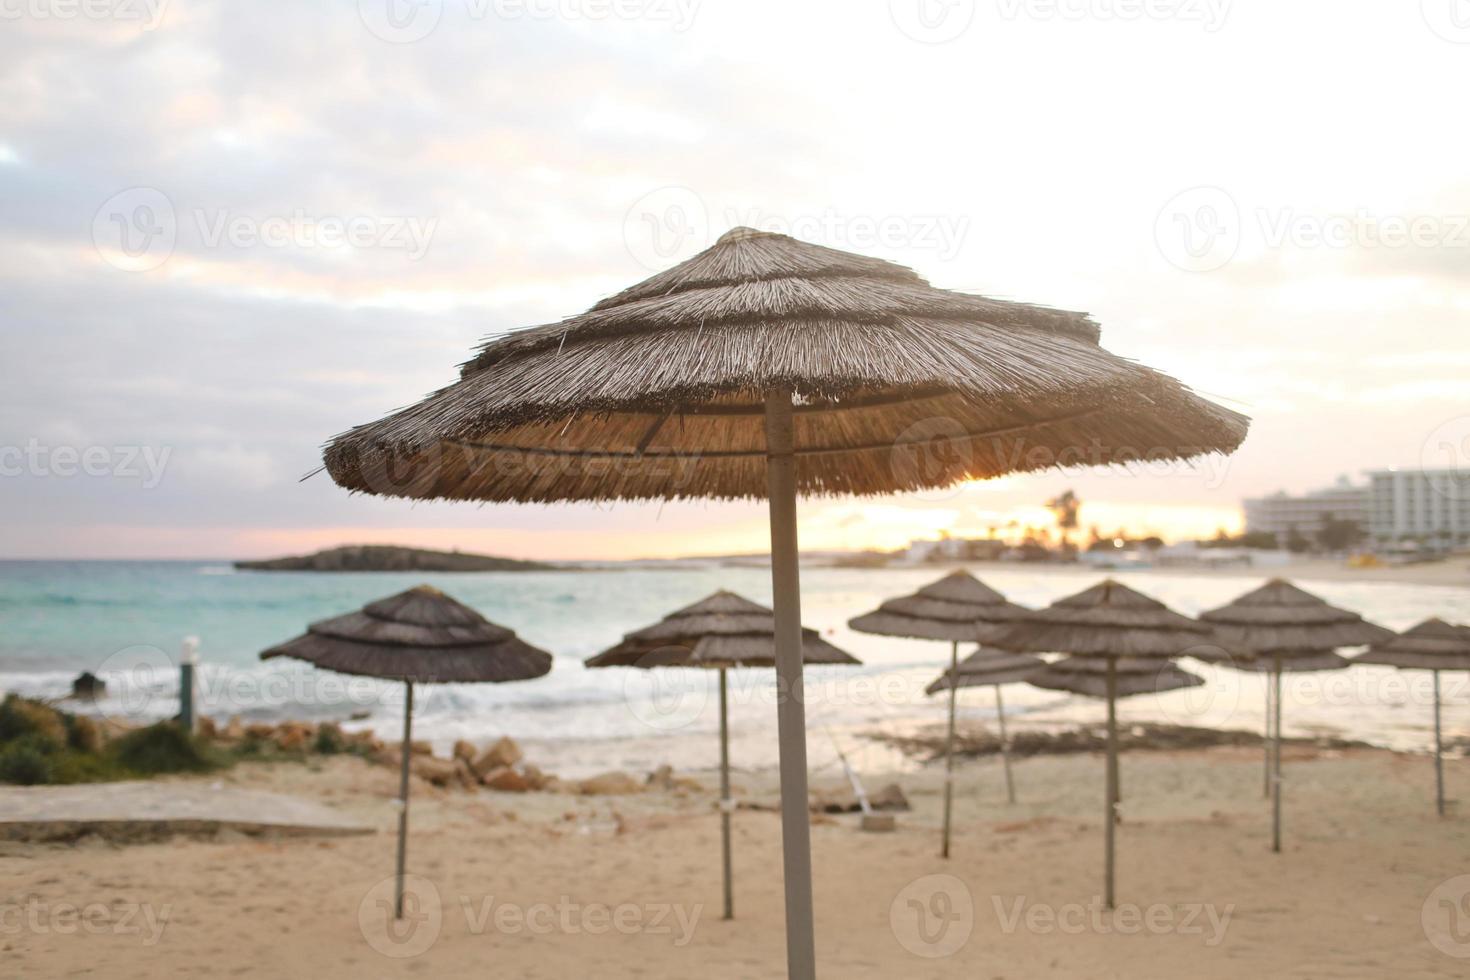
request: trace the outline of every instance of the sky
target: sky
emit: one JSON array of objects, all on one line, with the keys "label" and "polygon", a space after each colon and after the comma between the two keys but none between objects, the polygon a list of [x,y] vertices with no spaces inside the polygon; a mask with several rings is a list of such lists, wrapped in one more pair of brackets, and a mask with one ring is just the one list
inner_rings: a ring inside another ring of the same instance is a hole
[{"label": "sky", "polygon": [[537,558],[604,558],[763,551],[768,538],[761,504],[478,506],[348,496],[315,470],[324,440],[442,387],[485,338],[571,315],[745,224],[907,264],[936,285],[1092,313],[1110,350],[1163,370],[1255,421],[1242,450],[1192,467],[1035,474],[906,497],[804,501],[800,513],[804,548],[864,548],[1048,522],[1042,503],[1070,487],[1083,499],[1082,525],[1179,538],[1239,528],[1242,497],[1317,488],[1376,467],[1470,464],[1470,169],[1463,96],[1470,84],[1470,4],[1463,0],[990,0],[253,0],[0,0],[0,558],[256,557],[358,541],[414,544]]}]

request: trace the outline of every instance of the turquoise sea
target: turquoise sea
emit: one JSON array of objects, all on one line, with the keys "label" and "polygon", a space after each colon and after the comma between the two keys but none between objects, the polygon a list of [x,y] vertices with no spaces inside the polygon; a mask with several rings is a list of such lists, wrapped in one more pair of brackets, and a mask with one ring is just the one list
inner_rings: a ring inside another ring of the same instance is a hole
[{"label": "turquoise sea", "polygon": [[[165,717],[177,711],[176,659],[184,636],[200,638],[203,711],[219,719],[339,718],[395,738],[402,706],[401,686],[326,674],[291,662],[260,663],[257,652],[301,632],[304,626],[422,582],[432,583],[556,655],[553,673],[535,681],[504,685],[442,685],[419,692],[414,734],[440,743],[509,734],[526,744],[531,761],[569,776],[616,767],[637,770],[668,762],[685,769],[712,766],[717,719],[712,677],[701,671],[588,670],[581,662],[622,635],[723,587],[769,604],[769,572],[764,568],[709,565],[595,568],[539,573],[251,573],[217,562],[0,562],[0,689],[60,698],[78,672],[91,669],[109,682],[110,694],[95,710],[134,720]],[[859,734],[871,731],[907,732],[942,720],[943,705],[922,692],[948,659],[947,645],[867,636],[848,631],[845,620],[945,573],[933,567],[883,570],[804,569],[804,621],[865,662],[863,667],[809,671],[808,711],[813,768],[832,766],[837,742],[861,768],[900,766],[906,763]],[[1430,730],[1428,675],[1359,666],[1347,671],[1287,679],[1286,730],[1332,732],[1400,748],[1425,748]],[[1263,711],[1261,677],[1186,661],[1210,682],[1202,689],[1124,701],[1121,718],[1260,729]],[[1470,622],[1470,589],[1373,583],[1303,581],[1303,585],[1390,628],[1404,628],[1432,614]],[[775,685],[769,671],[745,671],[732,678],[732,751],[738,764],[749,769],[775,765]],[[1153,571],[1118,576],[1186,614],[1222,604],[1264,580],[1262,574],[1196,574]],[[1016,602],[1038,606],[1087,586],[1100,574],[1081,568],[987,567],[977,573]],[[1004,692],[1016,726],[1053,727],[1101,717],[1099,703],[1015,684]],[[1446,735],[1470,733],[1470,678],[1444,675]],[[994,717],[994,697],[987,688],[961,694],[961,717],[981,722]]]}]

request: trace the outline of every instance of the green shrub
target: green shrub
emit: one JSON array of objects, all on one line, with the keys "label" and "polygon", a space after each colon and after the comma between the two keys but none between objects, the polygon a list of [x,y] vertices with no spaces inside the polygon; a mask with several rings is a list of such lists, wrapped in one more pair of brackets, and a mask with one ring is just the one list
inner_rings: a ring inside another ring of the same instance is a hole
[{"label": "green shrub", "polygon": [[324,722],[318,728],[315,740],[313,745],[314,751],[320,754],[331,755],[340,754],[347,749],[346,739],[341,729],[336,723]]},{"label": "green shrub", "polygon": [[21,785],[38,785],[52,782],[52,767],[47,753],[41,749],[33,738],[15,740],[0,750],[0,782]]},{"label": "green shrub", "polygon": [[96,753],[102,748],[103,740],[100,728],[94,720],[88,717],[62,713],[62,719],[66,728],[68,746],[80,752],[89,753]]},{"label": "green shrub", "polygon": [[204,772],[218,767],[221,760],[206,752],[197,741],[174,722],[161,722],[154,725],[132,731],[114,740],[108,747],[110,756],[118,764],[136,773],[145,775],[186,772]]},{"label": "green shrub", "polygon": [[67,729],[62,715],[44,703],[20,697],[11,693],[0,704],[0,742],[8,742],[28,736],[36,737],[59,749],[67,744]]}]

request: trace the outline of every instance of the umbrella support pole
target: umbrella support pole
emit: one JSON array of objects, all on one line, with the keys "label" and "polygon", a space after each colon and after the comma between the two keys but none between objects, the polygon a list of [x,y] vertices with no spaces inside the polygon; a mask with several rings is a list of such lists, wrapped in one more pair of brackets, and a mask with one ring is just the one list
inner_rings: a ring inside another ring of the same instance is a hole
[{"label": "umbrella support pole", "polygon": [[1273,695],[1273,725],[1272,754],[1272,851],[1279,854],[1281,850],[1282,782],[1281,759],[1282,715],[1281,659],[1278,655],[1275,659],[1272,675]]},{"label": "umbrella support pole", "polygon": [[1263,784],[1263,799],[1269,798],[1271,794],[1272,776],[1272,737],[1273,687],[1270,675],[1265,675],[1265,731],[1263,741],[1264,775]]},{"label": "umbrella support pole", "polygon": [[400,768],[399,818],[395,884],[395,919],[403,919],[405,865],[406,857],[406,839],[408,823],[408,810],[410,763],[412,743],[413,682],[406,682],[406,696]]},{"label": "umbrella support pole", "polygon": [[815,961],[809,803],[804,700],[792,391],[782,388],[767,392],[765,409],[776,669],[778,676],[778,728],[788,977],[792,980],[815,980]]},{"label": "umbrella support pole", "polygon": [[1442,750],[1440,671],[1432,670],[1433,680],[1436,790],[1437,814],[1441,817],[1445,816],[1445,801]]},{"label": "umbrella support pole", "polygon": [[722,667],[719,671],[720,719],[720,800],[722,842],[724,920],[733,920],[733,889],[731,823],[733,804],[731,797],[729,759],[727,669]]},{"label": "umbrella support pole", "polygon": [[1115,906],[1114,883],[1115,861],[1115,829],[1118,806],[1118,786],[1116,704],[1117,680],[1116,659],[1109,656],[1107,668],[1107,691],[1108,701],[1107,724],[1107,761],[1106,770],[1107,802],[1105,814],[1105,907],[1112,910]]},{"label": "umbrella support pole", "polygon": [[941,857],[947,859],[950,855],[952,800],[953,788],[954,747],[956,724],[956,705],[958,684],[957,663],[958,642],[952,642],[951,661],[949,675],[948,721],[945,754],[945,769],[943,823]]},{"label": "umbrella support pole", "polygon": [[1004,704],[1000,684],[994,685],[1000,742],[1007,793],[1008,804],[1014,805],[1016,801],[1014,785],[1006,726]]}]

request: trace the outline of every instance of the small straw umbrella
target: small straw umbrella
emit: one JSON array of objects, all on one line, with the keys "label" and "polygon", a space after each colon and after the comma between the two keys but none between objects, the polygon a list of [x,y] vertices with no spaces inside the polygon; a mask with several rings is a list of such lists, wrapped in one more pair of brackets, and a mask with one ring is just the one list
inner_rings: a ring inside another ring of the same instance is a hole
[{"label": "small straw umbrella", "polygon": [[[1115,834],[1119,803],[1116,710],[1116,698],[1139,685],[1138,676],[1143,674],[1150,685],[1166,684],[1183,679],[1168,668],[1168,661],[1183,655],[1201,640],[1209,627],[1169,609],[1161,602],[1110,579],[1024,617],[991,642],[999,648],[1021,652],[1070,654],[1065,667],[1050,675],[1058,683],[1069,677],[1074,685],[1086,685],[1089,694],[1107,699],[1107,749],[1105,827],[1105,904],[1114,908]],[[1086,680],[1078,675],[1101,674]]]},{"label": "small straw umbrella", "polygon": [[1440,672],[1446,670],[1470,670],[1470,630],[1450,624],[1439,618],[1430,618],[1392,639],[1374,645],[1365,653],[1355,658],[1355,663],[1391,666],[1402,670],[1415,669],[1431,671],[1433,680],[1433,715],[1437,813],[1442,818],[1445,814],[1445,800],[1443,770]]},{"label": "small straw umbrella", "polygon": [[261,660],[288,656],[334,672],[402,681],[406,689],[400,765],[399,819],[395,890],[395,917],[402,919],[414,695],[415,683],[495,683],[534,679],[550,672],[552,655],[518,639],[513,631],[497,625],[437,589],[424,585],[369,603],[362,610],[309,625],[307,633],[260,653]]},{"label": "small straw umbrella", "polygon": [[765,499],[769,507],[777,669],[784,695],[777,706],[788,973],[801,980],[815,976],[796,514],[797,495],[893,494],[1054,467],[1187,459],[1236,449],[1246,435],[1248,419],[1197,396],[1174,379],[1102,349],[1097,324],[1084,315],[933,288],[907,267],[751,229],[735,228],[694,257],[596,304],[585,314],[491,339],[462,370],[460,379],[414,405],[332,439],[323,456],[333,481],[353,491],[425,499],[540,502],[699,499]]},{"label": "small straw umbrella", "polygon": [[[849,621],[849,627],[859,632],[916,639],[948,640],[951,644],[950,672],[957,667],[959,642],[982,641],[996,629],[996,624],[1013,621],[1025,608],[1007,602],[1003,595],[964,571],[955,571],[910,595],[884,601],[877,609]],[[950,687],[946,756],[942,857],[949,857],[953,780],[953,748],[955,733],[956,688]],[[1005,762],[1008,790],[1011,784],[1009,759],[1006,755]],[[998,707],[1000,703],[1000,686],[995,687]],[[1014,804],[1013,789],[1009,799]]]},{"label": "small straw umbrella", "polygon": [[994,687],[1000,747],[1003,761],[1008,803],[1016,803],[1001,687],[1007,684],[1025,681],[1046,665],[1045,661],[1033,656],[1011,653],[980,646],[964,660],[954,664],[926,687],[925,694],[932,696],[943,691],[949,691],[950,712],[946,751],[946,789],[943,856],[948,858],[950,818],[950,788],[953,753],[955,696],[959,688],[990,686]]},{"label": "small straw umbrella", "polygon": [[1281,770],[1282,709],[1282,673],[1317,672],[1346,668],[1351,663],[1335,653],[1340,648],[1365,645],[1394,637],[1392,632],[1362,619],[1361,615],[1329,605],[1326,601],[1282,579],[1273,579],[1224,606],[1201,614],[1199,618],[1210,626],[1224,655],[1200,651],[1200,659],[1224,662],[1239,669],[1270,673],[1272,840],[1272,852],[1281,852],[1282,785]]},{"label": "small straw umbrella", "polygon": [[[725,920],[734,919],[731,825],[733,806],[730,785],[728,722],[728,669],[742,667],[775,667],[775,620],[772,610],[723,589],[698,602],[675,611],[654,625],[626,634],[621,642],[584,662],[588,668],[619,667],[686,667],[718,670],[719,685],[721,821]],[[821,638],[814,629],[802,629],[802,661],[808,665],[860,665],[860,661]]]}]

